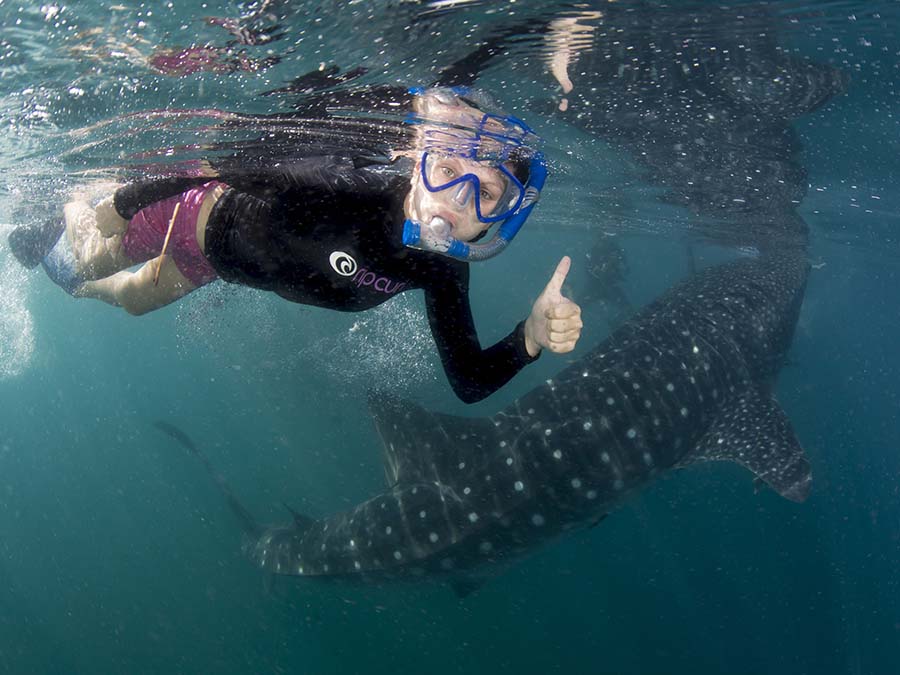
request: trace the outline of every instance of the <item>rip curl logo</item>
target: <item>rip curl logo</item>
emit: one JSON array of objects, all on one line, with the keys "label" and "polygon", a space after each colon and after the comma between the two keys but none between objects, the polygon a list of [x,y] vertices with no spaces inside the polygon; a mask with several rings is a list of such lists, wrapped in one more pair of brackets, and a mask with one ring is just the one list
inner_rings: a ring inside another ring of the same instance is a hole
[{"label": "rip curl logo", "polygon": [[394,294],[402,291],[407,287],[407,283],[394,281],[387,277],[379,275],[362,267],[352,279],[356,283],[357,287],[372,286],[376,290],[388,294]]},{"label": "rip curl logo", "polygon": [[364,268],[359,268],[355,259],[344,251],[333,251],[329,257],[329,262],[334,271],[345,277],[352,277],[352,281],[358,287],[371,287],[380,292],[388,294],[393,294],[404,290],[407,286],[407,282],[398,282]]},{"label": "rip curl logo", "polygon": [[329,260],[331,266],[339,275],[348,277],[352,276],[357,272],[358,266],[354,258],[348,254],[342,251],[335,251],[331,253]]}]

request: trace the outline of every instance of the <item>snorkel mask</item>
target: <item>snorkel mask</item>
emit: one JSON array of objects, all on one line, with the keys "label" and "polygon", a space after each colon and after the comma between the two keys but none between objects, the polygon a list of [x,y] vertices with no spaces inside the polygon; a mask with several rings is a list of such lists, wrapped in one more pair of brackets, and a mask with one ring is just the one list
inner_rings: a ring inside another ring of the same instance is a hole
[{"label": "snorkel mask", "polygon": [[[467,210],[473,206],[478,221],[487,225],[500,224],[492,237],[485,243],[464,242],[452,236],[450,223],[437,215],[425,223],[409,218],[404,222],[403,244],[417,249],[441,254],[464,261],[477,261],[491,258],[502,252],[519,231],[538,200],[547,175],[546,163],[542,154],[527,144],[539,139],[522,120],[512,116],[482,112],[478,104],[467,98],[471,90],[464,87],[409,90],[413,95],[434,97],[452,112],[452,107],[464,105],[467,111],[472,109],[481,119],[468,113],[468,123],[458,125],[413,114],[407,118],[407,123],[424,125],[424,145],[418,167],[422,186],[430,194],[444,193],[450,209]],[[489,170],[490,180],[485,180],[485,170]],[[477,166],[481,178],[472,170]]]}]

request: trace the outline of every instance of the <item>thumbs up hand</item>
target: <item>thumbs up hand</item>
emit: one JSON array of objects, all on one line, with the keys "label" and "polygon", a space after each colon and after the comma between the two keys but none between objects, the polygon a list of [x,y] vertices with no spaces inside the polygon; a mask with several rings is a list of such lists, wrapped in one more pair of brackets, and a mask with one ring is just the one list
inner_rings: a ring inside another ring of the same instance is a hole
[{"label": "thumbs up hand", "polygon": [[524,328],[526,348],[530,356],[536,356],[543,347],[557,353],[566,353],[573,350],[579,338],[583,324],[581,318],[581,307],[561,294],[561,289],[571,266],[571,259],[564,255],[547,285],[535,302]]}]

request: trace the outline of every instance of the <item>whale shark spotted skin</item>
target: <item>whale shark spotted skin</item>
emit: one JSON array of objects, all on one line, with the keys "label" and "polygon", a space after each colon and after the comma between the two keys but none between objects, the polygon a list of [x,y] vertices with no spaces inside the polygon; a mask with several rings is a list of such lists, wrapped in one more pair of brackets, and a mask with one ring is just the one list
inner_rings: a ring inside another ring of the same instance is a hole
[{"label": "whale shark spotted skin", "polygon": [[799,502],[808,496],[811,480],[810,467],[783,411],[771,395],[773,382],[791,343],[807,279],[808,264],[801,254],[738,260],[702,271],[667,292],[586,355],[491,418],[464,418],[430,412],[408,402],[373,395],[370,407],[384,445],[389,488],[346,512],[314,520],[296,514],[294,523],[257,532],[248,552],[260,567],[275,574],[356,579],[364,581],[446,575],[465,593],[467,579],[526,553],[570,529],[595,523],[624,499],[667,470],[702,460],[735,460],[784,497]]}]

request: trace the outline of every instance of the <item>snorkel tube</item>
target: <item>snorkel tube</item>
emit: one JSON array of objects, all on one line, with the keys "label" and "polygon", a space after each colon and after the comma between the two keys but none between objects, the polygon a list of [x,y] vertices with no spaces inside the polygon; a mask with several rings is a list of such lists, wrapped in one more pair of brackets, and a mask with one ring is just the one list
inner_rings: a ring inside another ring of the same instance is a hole
[{"label": "snorkel tube", "polygon": [[525,195],[519,208],[504,221],[487,243],[471,243],[458,240],[450,235],[450,225],[441,218],[434,218],[430,224],[422,224],[409,219],[404,221],[402,241],[404,245],[421,250],[440,254],[467,262],[487,260],[501,253],[517,234],[538,201],[547,176],[546,162],[542,153],[535,151],[530,163],[529,172],[529,179],[525,187]]}]

